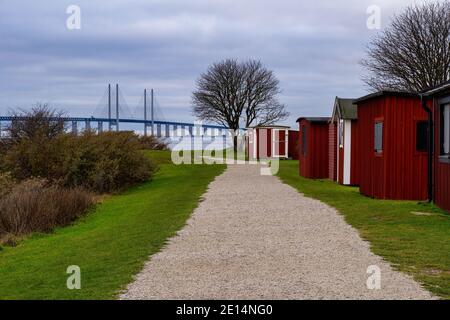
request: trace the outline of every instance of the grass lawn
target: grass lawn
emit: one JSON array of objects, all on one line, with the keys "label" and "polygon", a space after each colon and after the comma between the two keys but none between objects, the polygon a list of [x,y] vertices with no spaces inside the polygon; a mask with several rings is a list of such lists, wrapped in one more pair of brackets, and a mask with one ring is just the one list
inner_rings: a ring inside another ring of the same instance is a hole
[{"label": "grass lawn", "polygon": [[[176,166],[170,163],[170,153],[162,151],[149,152],[149,156],[159,162],[161,167],[154,180],[128,190],[122,194],[109,197],[95,208],[92,213],[71,226],[55,230],[52,234],[35,235],[23,241],[16,247],[4,247],[0,253],[0,299],[112,299],[116,297],[119,290],[124,288],[140,270],[149,255],[156,253],[175,232],[181,228],[197,205],[200,197],[214,177],[222,172],[226,166],[214,165],[188,165]],[[66,286],[67,277],[66,270],[69,265],[78,265],[81,269],[81,290],[69,290]]]},{"label": "grass lawn", "polygon": [[[329,180],[311,180],[300,177],[298,173],[298,161],[281,161],[278,176],[287,184],[291,185],[305,195],[322,201],[335,208],[344,216],[346,221],[358,230],[362,238],[369,241],[373,252],[383,257],[399,270],[409,273],[429,290],[435,294],[445,299],[450,299],[450,215],[430,204],[407,201],[374,200],[360,194],[358,188],[341,186]],[[412,212],[427,213],[430,215],[417,215]]]}]

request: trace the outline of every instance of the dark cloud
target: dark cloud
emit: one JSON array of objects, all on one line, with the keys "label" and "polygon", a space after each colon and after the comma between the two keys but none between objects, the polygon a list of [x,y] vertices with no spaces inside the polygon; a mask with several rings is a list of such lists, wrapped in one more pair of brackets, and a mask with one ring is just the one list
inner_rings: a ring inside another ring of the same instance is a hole
[{"label": "dark cloud", "polygon": [[[198,76],[212,62],[228,57],[261,59],[267,66],[275,71],[281,82],[283,92],[279,99],[286,104],[292,115],[287,123],[294,126],[297,115],[328,115],[335,95],[355,97],[365,93],[360,77],[358,62],[364,54],[364,45],[376,32],[366,29],[367,7],[373,4],[381,6],[383,25],[387,24],[392,13],[413,2],[408,0],[387,1],[361,0],[332,1],[324,0],[309,1],[287,0],[274,1],[262,0],[233,1],[229,0],[208,1],[204,0],[110,1],[42,1],[0,1],[0,113],[5,113],[8,107],[26,107],[38,101],[49,102],[55,107],[64,108],[74,115],[90,115],[95,107],[100,103],[108,83],[119,83],[129,106],[137,106],[144,88],[155,88],[158,101],[167,119],[187,121],[192,120],[190,109],[190,96]],[[81,6],[82,29],[70,31],[66,27],[66,9],[71,3]]]}]

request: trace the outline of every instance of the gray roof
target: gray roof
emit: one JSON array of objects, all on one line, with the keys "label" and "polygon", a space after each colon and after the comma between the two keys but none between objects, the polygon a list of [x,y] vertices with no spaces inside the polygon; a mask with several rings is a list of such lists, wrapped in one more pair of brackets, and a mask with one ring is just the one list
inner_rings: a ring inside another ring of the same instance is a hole
[{"label": "gray roof", "polygon": [[278,125],[274,124],[276,125],[257,125],[248,127],[249,129],[260,128],[285,128],[289,129],[290,127],[291,126],[282,125]]},{"label": "gray roof", "polygon": [[383,91],[380,91],[375,93],[369,94],[360,98],[354,100],[353,103],[357,104],[364,101],[380,97],[388,96],[407,97],[419,97],[419,96],[416,92],[400,91],[387,90]]},{"label": "gray roof", "polygon": [[436,86],[431,87],[421,91],[421,95],[426,96],[431,96],[431,95],[440,93],[449,89],[450,87],[450,81],[446,81]]},{"label": "gray roof", "polygon": [[334,121],[336,116],[341,119],[351,120],[355,120],[358,118],[357,109],[357,105],[353,103],[354,99],[348,99],[336,97],[335,102],[333,113],[333,119]]},{"label": "gray roof", "polygon": [[329,122],[331,118],[327,117],[299,117],[296,122],[300,122],[302,120],[306,120],[310,122]]}]

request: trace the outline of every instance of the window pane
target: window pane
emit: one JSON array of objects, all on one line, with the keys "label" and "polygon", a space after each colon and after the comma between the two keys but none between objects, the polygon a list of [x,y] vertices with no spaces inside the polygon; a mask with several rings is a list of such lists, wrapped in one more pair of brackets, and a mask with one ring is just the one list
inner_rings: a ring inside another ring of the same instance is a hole
[{"label": "window pane", "polygon": [[343,147],[343,143],[344,139],[343,140],[344,132],[344,122],[345,121],[341,120],[339,122],[339,146],[342,147]]},{"label": "window pane", "polygon": [[428,125],[427,121],[419,121],[421,122],[417,122],[416,133],[416,150],[420,152],[424,152],[428,151]]},{"label": "window pane", "polygon": [[375,152],[380,153],[383,151],[383,123],[381,122],[377,122],[376,124],[375,122],[375,127],[374,146]]}]

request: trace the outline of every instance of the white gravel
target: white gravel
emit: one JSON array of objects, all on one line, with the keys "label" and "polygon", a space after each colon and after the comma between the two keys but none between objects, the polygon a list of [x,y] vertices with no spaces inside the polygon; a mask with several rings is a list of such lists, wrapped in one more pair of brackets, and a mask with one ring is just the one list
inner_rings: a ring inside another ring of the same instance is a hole
[{"label": "white gravel", "polygon": [[[195,211],[185,227],[158,253],[152,256],[135,279],[121,295],[120,299],[429,299],[433,296],[410,277],[394,270],[381,258],[371,253],[368,243],[362,240],[355,229],[348,225],[336,210],[318,201],[305,197],[289,186],[282,183],[277,177],[260,175],[258,165],[233,165],[213,181],[199,206]],[[367,268],[376,264],[381,270],[381,290],[368,290],[366,282],[368,277]]]}]

